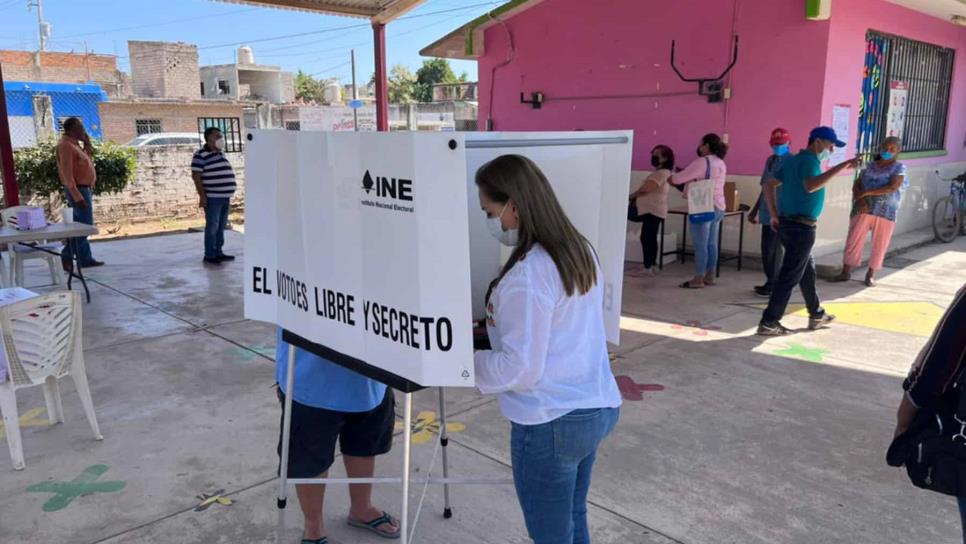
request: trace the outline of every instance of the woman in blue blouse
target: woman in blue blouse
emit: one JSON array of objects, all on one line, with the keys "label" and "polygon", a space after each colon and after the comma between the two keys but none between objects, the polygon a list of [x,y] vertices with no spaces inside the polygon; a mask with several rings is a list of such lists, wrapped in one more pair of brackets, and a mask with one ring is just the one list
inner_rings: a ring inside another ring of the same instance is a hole
[{"label": "woman in blue blouse", "polygon": [[908,187],[905,165],[896,161],[900,148],[900,140],[895,137],[888,137],[882,143],[873,163],[865,168],[853,186],[853,206],[848,235],[845,248],[843,270],[833,281],[849,281],[853,268],[860,266],[867,234],[871,229],[872,235],[872,251],[864,284],[870,287],[875,286],[875,273],[882,268],[884,259],[894,231],[896,218],[904,190]]}]

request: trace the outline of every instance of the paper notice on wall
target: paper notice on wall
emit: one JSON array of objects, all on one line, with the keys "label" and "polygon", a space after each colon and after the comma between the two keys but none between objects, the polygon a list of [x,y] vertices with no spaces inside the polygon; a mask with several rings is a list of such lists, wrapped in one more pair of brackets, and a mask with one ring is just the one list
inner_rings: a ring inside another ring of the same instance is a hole
[{"label": "paper notice on wall", "polygon": [[[832,127],[834,129],[839,140],[848,143],[850,138],[849,129],[851,110],[851,105],[838,104],[833,106]],[[840,163],[847,159],[848,155],[848,146],[841,148],[836,148],[829,160],[828,165],[835,165]]]},{"label": "paper notice on wall", "polygon": [[[355,129],[353,109],[348,107],[326,106],[317,107],[303,107],[299,109],[300,131],[326,131],[333,132],[354,131]],[[375,107],[363,107],[355,110],[359,121],[359,130],[365,132],[375,131],[376,124]]]},{"label": "paper notice on wall", "polygon": [[891,81],[890,85],[889,102],[886,127],[886,136],[893,136],[901,139],[903,136],[907,104],[909,86],[907,82],[901,81]]}]

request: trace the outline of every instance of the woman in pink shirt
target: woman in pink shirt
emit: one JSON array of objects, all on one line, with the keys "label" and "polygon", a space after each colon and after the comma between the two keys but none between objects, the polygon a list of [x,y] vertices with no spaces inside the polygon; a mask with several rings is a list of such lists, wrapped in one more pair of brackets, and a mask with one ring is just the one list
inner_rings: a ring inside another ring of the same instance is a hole
[{"label": "woman in pink shirt", "polygon": [[713,220],[701,223],[691,223],[688,228],[691,232],[695,255],[695,275],[691,280],[681,283],[679,287],[697,289],[709,285],[714,285],[719,252],[718,243],[718,234],[726,206],[724,192],[724,187],[727,169],[724,160],[728,147],[717,134],[712,133],[704,135],[697,150],[698,158],[680,172],[673,175],[669,181],[675,185],[685,185],[684,195],[687,199],[687,183],[709,179],[713,181],[715,216]]}]

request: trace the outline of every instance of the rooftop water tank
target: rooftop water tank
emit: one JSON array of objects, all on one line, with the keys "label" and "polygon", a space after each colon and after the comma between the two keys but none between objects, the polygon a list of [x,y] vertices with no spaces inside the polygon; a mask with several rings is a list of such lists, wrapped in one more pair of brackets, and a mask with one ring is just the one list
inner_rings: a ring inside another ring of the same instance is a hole
[{"label": "rooftop water tank", "polygon": [[244,45],[238,48],[237,54],[238,64],[244,64],[251,65],[255,64],[255,59],[254,54],[252,48],[246,45]]},{"label": "rooftop water tank", "polygon": [[342,86],[337,82],[329,82],[324,89],[324,99],[327,104],[342,104]]}]

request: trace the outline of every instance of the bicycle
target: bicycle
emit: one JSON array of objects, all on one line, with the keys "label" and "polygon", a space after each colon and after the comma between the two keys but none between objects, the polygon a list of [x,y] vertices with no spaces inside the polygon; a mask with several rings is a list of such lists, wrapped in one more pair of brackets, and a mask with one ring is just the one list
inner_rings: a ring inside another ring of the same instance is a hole
[{"label": "bicycle", "polygon": [[951,181],[950,194],[940,199],[936,203],[933,214],[932,224],[935,235],[942,242],[949,243],[953,241],[959,233],[966,235],[966,171],[962,174],[952,179],[939,178],[945,181]]}]

